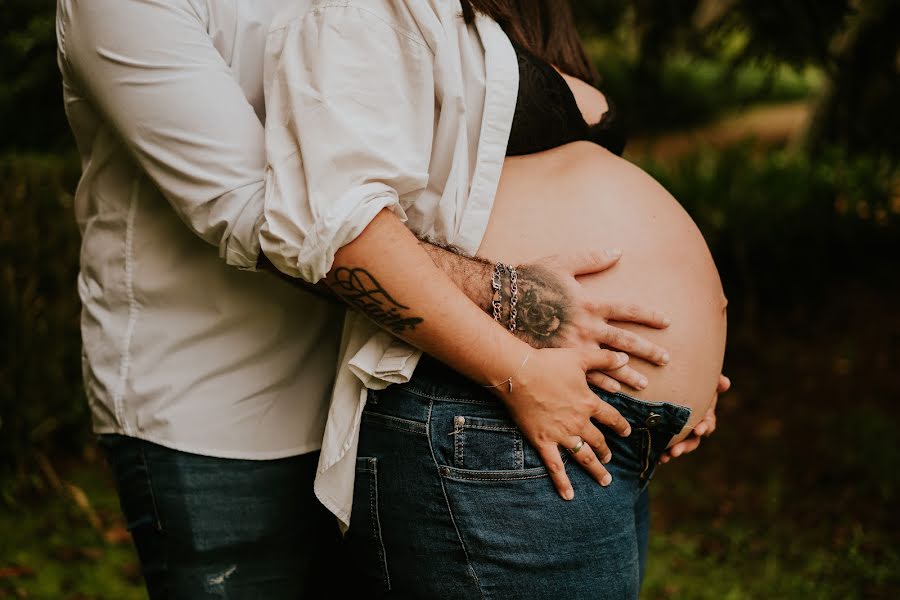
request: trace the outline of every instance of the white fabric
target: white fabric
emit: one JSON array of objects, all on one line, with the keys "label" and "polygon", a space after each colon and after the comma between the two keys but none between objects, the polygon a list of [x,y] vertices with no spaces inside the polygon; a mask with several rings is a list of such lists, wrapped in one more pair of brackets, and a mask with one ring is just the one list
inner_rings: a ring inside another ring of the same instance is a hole
[{"label": "white fabric", "polygon": [[[354,239],[384,207],[393,210],[415,234],[457,247],[471,255],[477,251],[488,222],[504,158],[518,90],[518,69],[514,49],[497,23],[481,17],[470,27],[462,20],[459,0],[322,0],[287,11],[270,33],[266,50],[266,143],[268,164],[262,249],[281,270],[315,283],[330,270],[337,250]],[[342,342],[340,363],[323,442],[316,485],[317,496],[345,524],[349,523],[359,426],[368,388],[408,381],[421,353],[383,332],[358,314],[347,314]]]},{"label": "white fabric", "polygon": [[57,28],[67,113],[83,160],[84,171],[73,204],[83,237],[78,288],[83,305],[84,379],[96,432],[128,434],[181,450],[219,457],[266,459],[295,455],[319,449],[335,371],[343,312],[268,275],[233,268],[253,269],[257,259],[264,198],[263,59],[266,35],[277,11],[296,6],[296,0],[58,0]]}]

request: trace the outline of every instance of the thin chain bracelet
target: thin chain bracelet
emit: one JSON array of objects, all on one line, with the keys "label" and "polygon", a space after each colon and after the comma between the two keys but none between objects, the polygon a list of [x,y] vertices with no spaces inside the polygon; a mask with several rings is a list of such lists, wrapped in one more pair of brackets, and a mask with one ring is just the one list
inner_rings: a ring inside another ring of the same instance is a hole
[{"label": "thin chain bracelet", "polygon": [[515,333],[517,326],[517,310],[518,296],[517,271],[515,267],[510,266],[508,268],[510,275],[510,306],[509,329],[510,332]]},{"label": "thin chain bracelet", "polygon": [[500,322],[502,315],[502,308],[501,304],[502,300],[502,295],[501,291],[502,287],[501,282],[501,275],[506,267],[501,263],[497,263],[492,276],[491,285],[493,292],[492,300],[491,302],[493,310],[493,317],[495,321]]},{"label": "thin chain bracelet", "polygon": [[530,348],[519,368],[507,379],[497,384],[482,386],[487,389],[492,389],[501,387],[508,384],[508,393],[513,393],[513,379],[519,375],[525,367],[532,353]]}]

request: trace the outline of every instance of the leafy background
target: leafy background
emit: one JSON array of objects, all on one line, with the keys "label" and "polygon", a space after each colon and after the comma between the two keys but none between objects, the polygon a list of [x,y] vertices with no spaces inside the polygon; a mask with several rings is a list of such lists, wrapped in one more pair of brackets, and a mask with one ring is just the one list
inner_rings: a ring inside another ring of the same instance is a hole
[{"label": "leafy background", "polygon": [[[900,479],[900,426],[895,415],[900,393],[900,280],[897,265],[900,211],[898,35],[900,3],[887,0],[580,0],[574,3],[586,44],[603,77],[602,87],[625,110],[633,136],[627,156],[650,171],[684,204],[701,228],[716,258],[729,299],[730,335],[726,366],[735,388],[719,402],[720,429],[697,452],[657,471],[652,551],[644,597],[648,599],[900,598],[900,518],[896,509]],[[2,0],[0,11],[0,317],[4,338],[0,356],[0,598],[141,598],[140,576],[107,471],[94,446],[80,380],[79,306],[75,289],[79,243],[71,207],[79,166],[62,109],[60,81],[55,62],[54,5],[50,0]]]}]

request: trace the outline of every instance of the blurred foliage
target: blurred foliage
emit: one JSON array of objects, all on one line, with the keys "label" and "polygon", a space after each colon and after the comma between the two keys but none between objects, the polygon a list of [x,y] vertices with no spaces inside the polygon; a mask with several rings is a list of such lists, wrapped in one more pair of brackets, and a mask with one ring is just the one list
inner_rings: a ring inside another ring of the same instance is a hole
[{"label": "blurred foliage", "polygon": [[71,193],[80,172],[77,160],[40,156],[0,157],[0,284],[0,325],[5,335],[0,351],[0,483],[12,472],[18,474],[17,481],[27,483],[25,466],[36,452],[52,451],[63,454],[79,451],[88,434],[87,409],[81,385],[79,320],[80,308],[75,285],[80,245],[79,233],[73,218]]},{"label": "blurred foliage", "polygon": [[679,200],[702,230],[715,258],[734,311],[745,311],[740,320],[749,327],[755,326],[758,307],[779,311],[818,302],[829,290],[845,285],[851,280],[874,282],[894,268],[894,257],[900,256],[900,171],[890,159],[847,155],[842,149],[832,148],[814,159],[796,151],[757,148],[748,143],[723,150],[692,153],[670,164],[645,164],[646,169]]},{"label": "blurred foliage", "polygon": [[[821,72],[826,80],[807,143],[813,154],[826,147],[838,145],[854,153],[886,155],[894,160],[900,155],[900,117],[895,107],[900,105],[900,65],[897,61],[900,43],[896,30],[900,19],[900,2],[889,0],[579,0],[575,5],[580,25],[587,36],[608,39],[606,48],[612,52],[594,52],[600,74],[614,72],[609,91],[624,102],[634,131],[693,124],[745,100],[754,100],[732,90],[744,69],[769,72],[769,82],[775,85],[787,65],[802,76],[812,68]],[[711,62],[720,72],[714,84],[699,88],[689,79],[686,91],[677,64],[708,69]]]},{"label": "blurred foliage", "polygon": [[[854,152],[900,154],[900,92],[900,67],[896,61],[900,40],[894,31],[900,19],[900,3],[893,0],[578,0],[573,3],[582,30],[588,38],[607,40],[594,54],[612,97],[618,99],[635,132],[683,126],[707,120],[724,110],[763,98],[772,100],[798,98],[823,89],[810,140],[811,149],[839,144]],[[0,5],[0,115],[0,150],[55,150],[72,143],[65,126],[55,50],[54,4],[53,0],[4,0]]]},{"label": "blurred foliage", "polygon": [[60,150],[71,144],[62,101],[62,87],[56,60],[55,15],[55,2],[51,0],[1,0],[0,5],[0,152],[11,150],[29,151],[36,150]]}]

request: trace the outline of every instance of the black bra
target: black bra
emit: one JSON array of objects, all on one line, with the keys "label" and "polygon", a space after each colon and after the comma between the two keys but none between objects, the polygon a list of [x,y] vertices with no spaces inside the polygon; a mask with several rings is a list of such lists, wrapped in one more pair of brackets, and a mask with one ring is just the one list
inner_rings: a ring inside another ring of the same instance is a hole
[{"label": "black bra", "polygon": [[608,109],[598,123],[591,125],[585,122],[574,95],[565,80],[553,67],[513,41],[513,46],[517,55],[520,78],[518,96],[506,154],[510,156],[536,153],[577,141],[589,141],[597,144],[620,156],[624,149],[626,140],[622,120],[618,116],[613,102],[607,97]]}]

